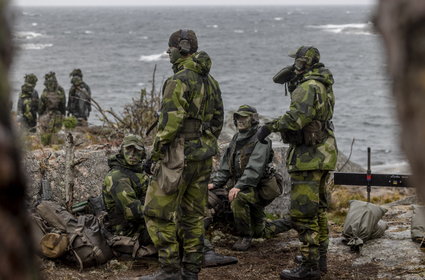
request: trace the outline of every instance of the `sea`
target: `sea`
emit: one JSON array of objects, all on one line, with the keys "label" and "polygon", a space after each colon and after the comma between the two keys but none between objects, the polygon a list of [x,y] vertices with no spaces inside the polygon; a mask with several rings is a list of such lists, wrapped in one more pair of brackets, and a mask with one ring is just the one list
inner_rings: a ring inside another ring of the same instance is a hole
[{"label": "sea", "polygon": [[[294,60],[287,56],[301,45],[313,45],[320,50],[321,60],[333,73],[335,81],[334,90],[336,101],[333,121],[339,149],[353,161],[366,168],[367,161],[367,147],[372,149],[371,161],[373,166],[387,166],[394,167],[405,164],[405,158],[399,147],[400,129],[395,114],[395,105],[391,93],[391,84],[386,71],[385,53],[380,35],[375,30],[372,22],[374,6],[232,6],[190,7],[14,7],[13,36],[16,47],[16,53],[10,77],[13,90],[13,101],[15,107],[25,73],[35,73],[39,79],[36,89],[41,93],[43,89],[44,74],[54,70],[61,86],[68,92],[70,85],[69,73],[75,68],[83,69],[84,80],[91,88],[93,98],[105,109],[113,108],[114,112],[121,112],[124,105],[138,97],[141,89],[151,90],[153,71],[156,64],[155,87],[159,89],[166,78],[173,74],[166,51],[170,34],[180,29],[192,29],[198,34],[199,50],[205,50],[211,57],[213,62],[211,73],[220,84],[226,113],[230,114],[242,104],[254,105],[262,116],[269,118],[277,117],[285,113],[290,103],[290,96],[285,96],[283,86],[272,82],[272,77],[283,67],[292,64]],[[100,125],[99,114],[93,110],[88,123]]]}]

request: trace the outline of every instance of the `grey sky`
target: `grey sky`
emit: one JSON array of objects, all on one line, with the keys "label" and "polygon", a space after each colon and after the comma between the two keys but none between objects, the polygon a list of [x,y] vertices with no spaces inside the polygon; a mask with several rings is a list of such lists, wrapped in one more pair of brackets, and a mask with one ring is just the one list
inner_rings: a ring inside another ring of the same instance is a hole
[{"label": "grey sky", "polygon": [[182,5],[366,5],[375,4],[376,0],[222,0],[204,1],[202,2],[198,0],[146,0],[12,0],[12,4],[20,6],[125,6],[129,5],[136,6],[141,6],[146,5],[150,6],[165,5],[169,6]]}]

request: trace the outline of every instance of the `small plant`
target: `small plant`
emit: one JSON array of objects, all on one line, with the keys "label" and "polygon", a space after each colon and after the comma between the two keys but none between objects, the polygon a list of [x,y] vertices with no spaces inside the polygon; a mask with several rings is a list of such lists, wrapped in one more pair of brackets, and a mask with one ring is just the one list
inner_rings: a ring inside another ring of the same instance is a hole
[{"label": "small plant", "polygon": [[71,116],[64,118],[63,122],[63,126],[67,129],[69,130],[73,129],[77,126],[78,122],[77,118],[74,117],[74,116]]}]

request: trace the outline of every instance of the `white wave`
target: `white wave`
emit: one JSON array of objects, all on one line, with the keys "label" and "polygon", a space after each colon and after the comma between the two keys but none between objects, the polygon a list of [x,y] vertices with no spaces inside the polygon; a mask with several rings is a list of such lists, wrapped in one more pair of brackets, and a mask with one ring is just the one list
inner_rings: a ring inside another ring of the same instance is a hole
[{"label": "white wave", "polygon": [[86,34],[92,34],[93,32],[94,31],[86,30],[83,32]]},{"label": "white wave", "polygon": [[33,21],[32,26],[37,26],[39,24],[35,22],[34,23]]},{"label": "white wave", "polygon": [[20,31],[15,33],[15,37],[21,39],[31,39],[42,36],[42,35],[43,34],[29,31]]},{"label": "white wave", "polygon": [[21,44],[20,47],[21,49],[30,50],[41,50],[46,48],[51,47],[54,45],[52,44],[34,44],[30,43],[28,44]]},{"label": "white wave", "polygon": [[149,37],[147,36],[142,36],[141,38],[145,40],[149,39]]},{"label": "white wave", "polygon": [[146,85],[145,84],[145,83],[141,82],[137,84],[139,86],[141,87]]},{"label": "white wave", "polygon": [[274,20],[277,21],[281,21],[284,19],[281,17],[275,17]]},{"label": "white wave", "polygon": [[244,33],[244,30],[236,29],[238,30],[234,30],[234,33],[240,33],[240,34]]},{"label": "white wave", "polygon": [[165,52],[164,52],[160,54],[146,55],[147,56],[143,55],[139,58],[139,61],[143,61],[148,62],[156,61],[165,60],[169,58],[168,54]]},{"label": "white wave", "polygon": [[218,25],[214,24],[215,25],[207,25],[208,28],[218,28]]},{"label": "white wave", "polygon": [[350,24],[344,24],[336,25],[338,24],[317,25],[309,25],[306,27],[311,28],[321,29],[327,32],[338,33],[352,34],[359,35],[371,35],[373,34],[372,29],[372,24],[370,23],[354,23]]}]

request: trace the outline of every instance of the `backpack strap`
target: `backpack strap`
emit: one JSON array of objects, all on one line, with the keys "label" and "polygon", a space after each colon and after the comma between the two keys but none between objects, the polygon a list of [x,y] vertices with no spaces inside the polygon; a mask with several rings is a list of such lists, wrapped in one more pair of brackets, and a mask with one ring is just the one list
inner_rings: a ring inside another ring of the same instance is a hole
[{"label": "backpack strap", "polygon": [[132,181],[135,183],[139,190],[143,189],[142,188],[142,184],[140,179],[136,174],[135,172],[127,168],[120,166],[114,166],[113,169],[116,169],[122,172],[128,176],[131,180]]}]

